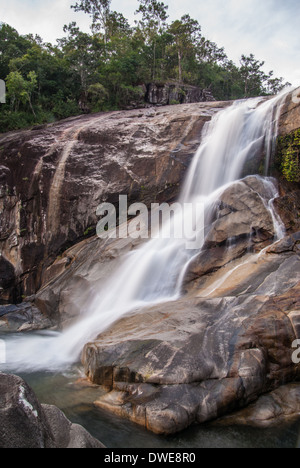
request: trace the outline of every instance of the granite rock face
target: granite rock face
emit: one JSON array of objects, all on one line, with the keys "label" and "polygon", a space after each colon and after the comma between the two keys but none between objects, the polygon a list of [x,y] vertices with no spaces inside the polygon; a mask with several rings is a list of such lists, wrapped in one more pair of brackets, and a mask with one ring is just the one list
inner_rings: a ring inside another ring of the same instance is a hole
[{"label": "granite rock face", "polygon": [[[234,184],[219,196],[206,237],[205,248],[191,263],[185,274],[183,297],[177,301],[137,310],[125,316],[103,333],[85,346],[81,357],[87,376],[93,383],[106,387],[108,393],[96,400],[95,404],[128,418],[154,432],[161,434],[175,433],[194,423],[203,423],[248,406],[261,396],[299,379],[300,366],[292,361],[293,342],[300,337],[300,242],[299,223],[293,221],[299,206],[297,193],[280,189],[280,196],[273,204],[284,222],[287,236],[276,243],[274,221],[265,200],[269,199],[268,184],[253,176]],[[193,151],[199,144],[200,130],[216,111],[227,104],[216,103],[211,105],[190,105],[147,111],[114,114],[65,122],[66,126],[63,143],[58,140],[59,150],[41,159],[36,154],[32,170],[31,184],[38,183],[40,189],[32,192],[33,200],[40,196],[42,228],[38,228],[37,218],[32,215],[33,225],[21,229],[24,209],[28,215],[26,203],[19,203],[19,193],[14,187],[11,193],[3,192],[7,205],[2,204],[7,235],[2,238],[2,268],[13,281],[27,291],[40,288],[29,304],[38,310],[31,326],[38,326],[41,316],[62,327],[66,326],[89,306],[95,289],[118,268],[125,254],[137,248],[140,242],[127,239],[102,241],[96,237],[83,239],[54,259],[57,251],[82,235],[83,230],[95,224],[94,211],[100,200],[115,202],[119,193],[128,193],[130,201],[167,201],[175,197]],[[280,133],[285,131],[289,113],[296,113],[290,97],[282,111]],[[10,157],[5,160],[4,181],[17,176],[9,167]],[[53,138],[59,127],[43,129],[45,144],[49,149],[46,136]],[[12,137],[5,136],[4,143],[13,147]],[[20,228],[17,236],[8,227],[16,225]],[[2,289],[2,299],[9,293],[9,285]],[[89,183],[93,190],[84,192]],[[104,152],[99,160],[99,148]],[[144,184],[139,191],[136,184]]]},{"label": "granite rock face", "polygon": [[96,215],[96,208],[103,202],[118,204],[120,194],[128,196],[129,205],[137,200],[148,204],[172,200],[178,195],[181,182],[191,159],[200,142],[202,127],[219,110],[230,103],[210,103],[206,104],[193,104],[135,111],[125,111],[79,117],[30,131],[16,132],[0,136],[0,302],[13,303],[36,292],[40,288],[42,274],[60,253],[92,233],[99,219]]},{"label": "granite rock face", "polygon": [[151,83],[147,86],[146,101],[150,104],[158,106],[163,106],[176,103],[181,104],[203,102],[211,102],[216,101],[209,89],[200,89],[199,87],[181,84],[179,83],[161,83],[157,82],[155,83]]},{"label": "granite rock face", "polygon": [[202,283],[195,283],[193,289],[188,294],[178,301],[151,307],[127,316],[86,346],[83,353],[83,363],[88,377],[92,382],[107,387],[109,393],[95,402],[100,406],[130,419],[158,434],[168,434],[180,431],[193,423],[204,423],[248,405],[261,395],[299,378],[300,366],[292,362],[293,342],[300,337],[300,260],[298,252],[298,241],[294,240],[286,252],[268,252],[245,259],[222,269],[221,281],[217,275],[208,275]]},{"label": "granite rock face", "polygon": [[256,176],[250,176],[233,184],[222,193],[215,204],[210,220],[210,230],[206,234],[204,247],[199,255],[189,265],[185,279],[187,283],[218,269],[249,252],[259,251],[269,244],[273,243],[275,235],[274,224],[271,211],[267,200],[272,199],[271,182]]},{"label": "granite rock face", "polygon": [[0,306],[0,332],[2,333],[19,332],[48,329],[55,325],[48,316],[43,315],[37,307],[32,303],[28,299],[28,301],[21,304],[15,305],[6,305]]},{"label": "granite rock face", "polygon": [[20,378],[16,376],[0,373],[0,414],[1,418],[0,435],[0,448],[105,448],[102,444],[91,436],[83,427],[71,423],[59,409],[53,406],[45,405],[40,404],[31,388]]},{"label": "granite rock face", "polygon": [[245,425],[255,427],[269,427],[281,425],[294,420],[296,421],[299,419],[300,405],[300,387],[299,383],[293,383],[284,385],[268,394],[261,396],[257,401],[246,408],[223,418],[214,424],[223,425]]}]

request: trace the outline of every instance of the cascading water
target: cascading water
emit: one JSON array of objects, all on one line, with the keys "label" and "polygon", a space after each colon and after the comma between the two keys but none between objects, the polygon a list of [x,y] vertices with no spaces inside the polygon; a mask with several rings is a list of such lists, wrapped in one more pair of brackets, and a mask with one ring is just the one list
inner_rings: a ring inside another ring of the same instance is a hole
[{"label": "cascading water", "polygon": [[[186,239],[160,239],[151,240],[138,249],[127,255],[118,270],[96,294],[86,312],[77,323],[61,334],[54,334],[50,336],[26,336],[22,335],[8,339],[7,346],[7,354],[10,369],[18,370],[59,369],[64,368],[77,360],[84,345],[110,326],[117,320],[128,312],[157,303],[175,300],[181,295],[181,287],[185,269],[197,252],[186,248]],[[204,210],[204,222],[201,228],[205,233],[205,227],[209,222],[216,200],[228,185],[240,178],[246,161],[265,150],[267,162],[270,158],[271,140],[276,132],[278,108],[286,95],[282,95],[269,100],[257,99],[237,102],[228,108],[218,113],[206,127],[202,142],[192,162],[179,199],[179,203],[194,204],[201,202]],[[270,199],[266,201],[273,218],[278,237],[283,235],[282,227],[272,205],[272,199],[277,195],[272,181],[266,179],[271,186]],[[175,215],[171,223],[179,222]]]}]

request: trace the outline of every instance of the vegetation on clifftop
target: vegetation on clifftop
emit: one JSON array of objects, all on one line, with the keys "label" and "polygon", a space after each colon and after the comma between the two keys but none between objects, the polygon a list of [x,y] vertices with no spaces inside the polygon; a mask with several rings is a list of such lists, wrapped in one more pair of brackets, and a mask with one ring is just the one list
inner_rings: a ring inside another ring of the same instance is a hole
[{"label": "vegetation on clifftop", "polygon": [[1,104],[0,132],[54,121],[82,113],[121,109],[141,100],[145,92],[145,85],[154,81],[165,83],[171,81],[210,89],[217,100],[227,100],[275,93],[283,87],[283,78],[274,78],[272,71],[267,74],[263,71],[264,63],[256,59],[252,54],[248,56],[242,55],[239,65],[234,64],[227,56],[224,50],[203,36],[200,24],[187,14],[172,23],[168,21],[168,8],[164,3],[153,0],[140,0],[134,27],[122,14],[111,10],[111,0],[79,0],[71,7],[76,11],[83,11],[91,17],[91,33],[82,32],[75,22],[64,27],[65,36],[57,41],[56,45],[46,43],[38,36],[30,34],[22,36],[11,26],[0,22],[0,79],[6,80],[7,94],[7,104]]}]

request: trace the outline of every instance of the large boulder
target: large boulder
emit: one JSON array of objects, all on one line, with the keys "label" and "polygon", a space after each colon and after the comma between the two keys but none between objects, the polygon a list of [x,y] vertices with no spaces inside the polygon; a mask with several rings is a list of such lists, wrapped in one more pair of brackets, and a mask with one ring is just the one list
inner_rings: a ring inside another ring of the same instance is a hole
[{"label": "large boulder", "polygon": [[103,333],[94,341],[86,345],[83,354],[83,363],[88,377],[92,382],[107,387],[108,393],[97,400],[95,404],[128,418],[157,433],[168,434],[182,430],[194,422],[201,423],[210,421],[247,405],[256,400],[259,396],[300,377],[300,367],[292,361],[294,341],[300,338],[300,262],[298,252],[299,236],[279,242],[263,253],[251,256],[221,270],[222,274],[208,275],[201,285],[196,282],[191,292],[176,302],[166,303],[133,312],[122,319],[109,330]]},{"label": "large boulder", "polygon": [[209,229],[206,234],[204,247],[198,256],[189,264],[184,281],[188,283],[208,273],[212,272],[241,257],[248,252],[259,251],[273,242],[276,235],[273,217],[269,201],[275,195],[273,182],[256,176],[250,176],[233,184],[221,193],[214,205],[209,221]]},{"label": "large boulder", "polygon": [[299,383],[292,383],[290,384],[284,385],[266,395],[262,395],[257,401],[246,408],[230,415],[226,416],[214,424],[227,426],[232,425],[245,425],[255,427],[269,427],[278,426],[288,422],[299,420],[300,406],[300,387]]},{"label": "large boulder", "polygon": [[44,316],[37,307],[31,301],[26,301],[21,304],[15,305],[6,305],[0,306],[0,332],[3,333],[20,332],[38,330],[49,329],[57,324],[49,318],[50,314]]},{"label": "large boulder", "polygon": [[279,124],[278,132],[280,136],[286,135],[300,128],[300,116],[299,112],[300,96],[300,87],[290,93],[285,100],[282,107],[280,111]]},{"label": "large boulder", "polygon": [[120,194],[127,195],[129,203],[140,201],[148,204],[173,200],[179,193],[180,185],[190,161],[199,144],[203,126],[219,110],[230,103],[202,103],[134,111],[125,111],[83,116],[29,131],[14,132],[0,137],[0,269],[3,273],[0,284],[0,301],[8,303],[32,294],[40,288],[42,272],[66,249],[94,233],[97,222],[96,209],[103,202],[118,204]]},{"label": "large boulder", "polygon": [[202,89],[198,87],[174,82],[167,83],[161,82],[153,82],[148,84],[147,89],[146,98],[146,102],[153,105],[159,106],[163,106],[171,104],[195,103],[199,102],[216,101],[212,94],[210,90],[206,89]]},{"label": "large boulder", "polygon": [[45,405],[40,404],[31,388],[20,378],[16,376],[0,373],[0,448],[105,448],[102,444],[91,436],[83,427],[71,423],[59,409],[53,406]]}]

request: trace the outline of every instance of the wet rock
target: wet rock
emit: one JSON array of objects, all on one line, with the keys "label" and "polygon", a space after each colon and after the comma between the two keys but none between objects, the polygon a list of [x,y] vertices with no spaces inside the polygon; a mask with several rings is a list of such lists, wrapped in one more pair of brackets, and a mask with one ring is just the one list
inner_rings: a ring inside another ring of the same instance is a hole
[{"label": "wet rock", "polygon": [[279,124],[279,135],[281,136],[286,135],[300,128],[300,116],[299,112],[300,96],[300,88],[298,88],[288,95],[282,108],[280,114],[281,114]]},{"label": "wet rock", "polygon": [[85,429],[68,421],[62,412],[56,407],[40,404],[31,388],[20,378],[16,376],[0,373],[0,414],[1,418],[0,437],[0,448],[103,448],[104,446],[90,435]]},{"label": "wet rock", "polygon": [[[264,254],[243,267],[240,261],[240,269],[244,270],[240,283],[225,274],[223,285],[211,296],[204,290],[195,288],[192,293],[175,302],[150,307],[125,317],[91,343],[87,344],[83,353],[83,362],[88,378],[95,383],[106,386],[108,393],[97,400],[95,404],[132,420],[156,433],[169,434],[183,429],[194,423],[207,422],[250,404],[263,394],[299,377],[300,367],[292,362],[292,343],[299,338],[300,308],[300,263],[298,255],[292,252],[280,254]],[[239,276],[239,266],[235,272]]]},{"label": "wet rock", "polygon": [[33,299],[35,305],[41,312],[44,316],[49,318],[51,322],[63,328],[74,319],[81,315],[83,311],[87,310],[94,295],[94,291],[101,287],[104,281],[119,267],[122,257],[135,248],[141,243],[141,239],[110,239],[105,241],[96,237],[92,237],[77,244],[64,253],[62,257],[46,270],[42,278],[42,286]]},{"label": "wet rock", "polygon": [[16,297],[15,290],[14,292],[16,278],[14,266],[2,256],[0,256],[0,294],[2,297],[2,301],[7,303],[12,302]]},{"label": "wet rock", "polygon": [[290,236],[288,236],[281,240],[271,245],[266,251],[266,253],[275,254],[281,254],[286,252],[290,252],[295,251],[293,252],[299,253],[300,252],[299,248],[300,240],[300,232],[296,232],[298,233],[295,233]]},{"label": "wet rock", "polygon": [[221,244],[231,239],[236,239],[240,237],[244,237],[248,238],[254,234],[258,237],[257,242],[262,240],[273,239],[275,234],[273,220],[270,212],[267,208],[268,193],[267,192],[268,188],[264,184],[263,179],[255,177],[249,177],[234,184],[233,184],[221,194],[217,203],[215,214],[216,219],[213,223],[210,231],[207,235],[205,241],[205,245],[216,245]]},{"label": "wet rock", "polygon": [[220,194],[210,221],[212,224],[210,230],[206,235],[204,249],[190,264],[186,273],[185,283],[188,283],[208,273],[213,272],[231,262],[241,257],[248,252],[259,251],[269,244],[273,242],[275,234],[272,216],[267,202],[272,196],[269,183],[261,178],[254,176],[250,176],[232,185]]},{"label": "wet rock", "polygon": [[38,330],[48,329],[54,326],[54,323],[46,316],[44,316],[36,306],[29,302],[23,302],[22,304],[16,305],[10,305],[0,306],[0,333],[13,332],[20,332]]},{"label": "wet rock", "polygon": [[262,396],[254,403],[247,408],[233,414],[225,417],[215,423],[218,425],[244,425],[256,427],[270,427],[279,425],[290,421],[299,419],[300,405],[300,387],[299,383],[291,383],[293,384],[284,385],[268,394]]},{"label": "wet rock", "polygon": [[103,202],[118,204],[120,194],[128,195],[129,204],[140,200],[148,205],[173,200],[179,193],[180,185],[190,161],[200,142],[202,127],[215,113],[230,103],[200,103],[154,109],[147,109],[82,116],[30,131],[14,132],[0,137],[0,250],[2,257],[0,269],[6,269],[1,277],[0,302],[7,303],[35,293],[41,286],[41,278],[44,271],[67,249],[92,234],[99,219],[96,215],[96,208]]},{"label": "wet rock", "polygon": [[66,417],[63,412],[56,407],[51,405],[44,405],[43,403],[42,408],[46,421],[50,428],[54,439],[55,448],[70,448],[68,449],[90,448],[97,449],[106,447],[102,444],[88,433],[83,427],[77,424],[72,424]]},{"label": "wet rock", "polygon": [[281,218],[288,232],[291,233],[296,232],[300,230],[300,190],[294,190],[289,193],[287,193],[274,201],[274,205],[277,212]]}]

